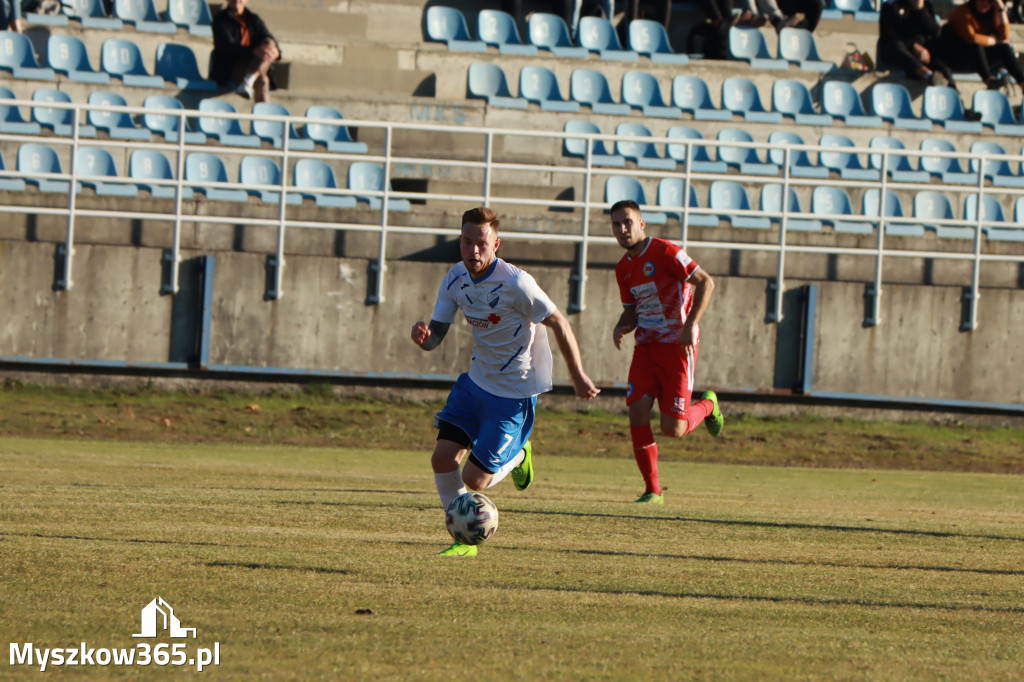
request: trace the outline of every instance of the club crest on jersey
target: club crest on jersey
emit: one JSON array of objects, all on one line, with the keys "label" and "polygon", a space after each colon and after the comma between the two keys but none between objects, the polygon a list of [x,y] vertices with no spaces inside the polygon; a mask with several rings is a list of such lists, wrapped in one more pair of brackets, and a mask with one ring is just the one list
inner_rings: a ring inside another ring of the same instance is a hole
[{"label": "club crest on jersey", "polygon": [[656,268],[653,261],[647,261],[643,267],[643,274],[648,277],[652,276],[655,272]]},{"label": "club crest on jersey", "polygon": [[633,392],[634,388],[632,382],[627,382],[626,395],[627,398],[631,396]]},{"label": "club crest on jersey", "polygon": [[497,293],[491,292],[493,293],[488,294],[487,301],[488,305],[492,308],[495,308],[499,302],[500,299]]}]

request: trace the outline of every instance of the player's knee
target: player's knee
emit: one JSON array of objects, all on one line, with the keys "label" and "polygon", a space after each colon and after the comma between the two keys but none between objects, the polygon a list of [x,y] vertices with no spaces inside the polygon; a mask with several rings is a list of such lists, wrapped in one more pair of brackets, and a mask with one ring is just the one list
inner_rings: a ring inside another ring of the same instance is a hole
[{"label": "player's knee", "polygon": [[467,467],[463,469],[462,475],[463,481],[467,488],[477,491],[486,489],[493,475],[480,471],[472,471]]},{"label": "player's knee", "polygon": [[673,420],[670,422],[662,422],[661,427],[662,433],[667,436],[678,438],[684,436],[687,432],[687,428],[688,424],[686,420]]},{"label": "player's knee", "polygon": [[437,473],[443,473],[452,471],[459,466],[458,458],[455,453],[444,451],[439,449],[434,451],[431,458],[431,463],[433,471]]}]

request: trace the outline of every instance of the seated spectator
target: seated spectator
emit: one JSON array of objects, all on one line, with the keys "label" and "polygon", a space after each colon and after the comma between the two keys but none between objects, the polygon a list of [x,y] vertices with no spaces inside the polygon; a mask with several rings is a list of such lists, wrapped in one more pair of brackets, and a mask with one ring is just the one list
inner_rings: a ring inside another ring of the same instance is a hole
[{"label": "seated spectator", "polygon": [[879,19],[879,36],[877,44],[877,55],[879,64],[891,69],[903,71],[908,77],[926,81],[930,85],[940,85],[953,84],[953,76],[949,67],[938,57],[935,44],[940,35],[941,27],[931,0],[887,0],[880,10]]},{"label": "seated spectator", "polygon": [[210,77],[221,85],[234,88],[237,92],[258,102],[269,102],[269,91],[275,87],[271,74],[271,66],[282,57],[275,39],[259,16],[245,8],[249,0],[227,0],[227,7],[217,14],[212,23],[214,48],[211,59]]},{"label": "seated spectator", "polygon": [[[817,25],[823,10],[822,0],[739,0],[737,5],[741,10],[741,14],[737,24],[759,27],[770,21],[777,32],[786,27],[798,27],[813,31]],[[748,15],[753,15],[755,19],[749,20]]]},{"label": "seated spectator", "polygon": [[5,30],[10,30],[18,33],[22,33],[22,23],[21,4],[20,0],[0,0],[0,26]]},{"label": "seated spectator", "polygon": [[738,13],[733,13],[733,0],[699,0],[698,4],[705,14],[707,21],[695,25],[689,34],[687,52],[693,54],[699,54],[708,59],[725,59],[727,54],[727,40],[729,29],[740,22],[748,22],[752,25],[756,23],[750,11]]},{"label": "seated spectator", "polygon": [[1004,69],[1024,88],[1024,71],[1010,42],[1010,24],[1006,8],[1002,0],[968,0],[968,2],[955,8],[942,29],[940,37],[940,57],[955,71],[977,72],[990,89],[999,89],[1004,83],[1005,77],[1000,75],[1000,69]]},{"label": "seated spectator", "polygon": [[[577,32],[580,16],[603,16],[610,21],[614,19],[614,0],[556,0],[550,3],[549,11],[562,17],[569,29],[573,40],[578,41]],[[522,0],[502,0],[502,10],[511,15],[518,25],[522,26],[523,20],[523,5]]]}]

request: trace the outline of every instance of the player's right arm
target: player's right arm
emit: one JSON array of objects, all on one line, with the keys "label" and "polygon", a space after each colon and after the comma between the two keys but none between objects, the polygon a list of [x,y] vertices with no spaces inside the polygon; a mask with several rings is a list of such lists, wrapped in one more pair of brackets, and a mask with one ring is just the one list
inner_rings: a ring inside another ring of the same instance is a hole
[{"label": "player's right arm", "polygon": [[422,321],[418,321],[412,328],[411,337],[413,342],[424,350],[429,351],[437,347],[443,340],[450,327],[450,323],[441,322],[431,319],[429,325]]},{"label": "player's right arm", "polygon": [[618,321],[613,330],[613,341],[616,348],[621,350],[623,338],[628,334],[633,332],[637,326],[638,318],[634,305],[626,305]]}]

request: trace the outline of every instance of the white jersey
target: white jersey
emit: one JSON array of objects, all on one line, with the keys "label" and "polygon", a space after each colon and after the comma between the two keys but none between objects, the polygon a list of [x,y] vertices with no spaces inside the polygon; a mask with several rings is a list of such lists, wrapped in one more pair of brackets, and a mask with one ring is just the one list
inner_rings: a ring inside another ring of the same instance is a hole
[{"label": "white jersey", "polygon": [[462,261],[450,268],[440,285],[432,319],[445,323],[454,323],[457,311],[461,310],[471,327],[475,342],[469,376],[479,387],[499,397],[528,398],[552,389],[552,359],[545,328],[540,323],[557,309],[530,274],[496,257],[494,263],[483,277],[475,282]]}]

